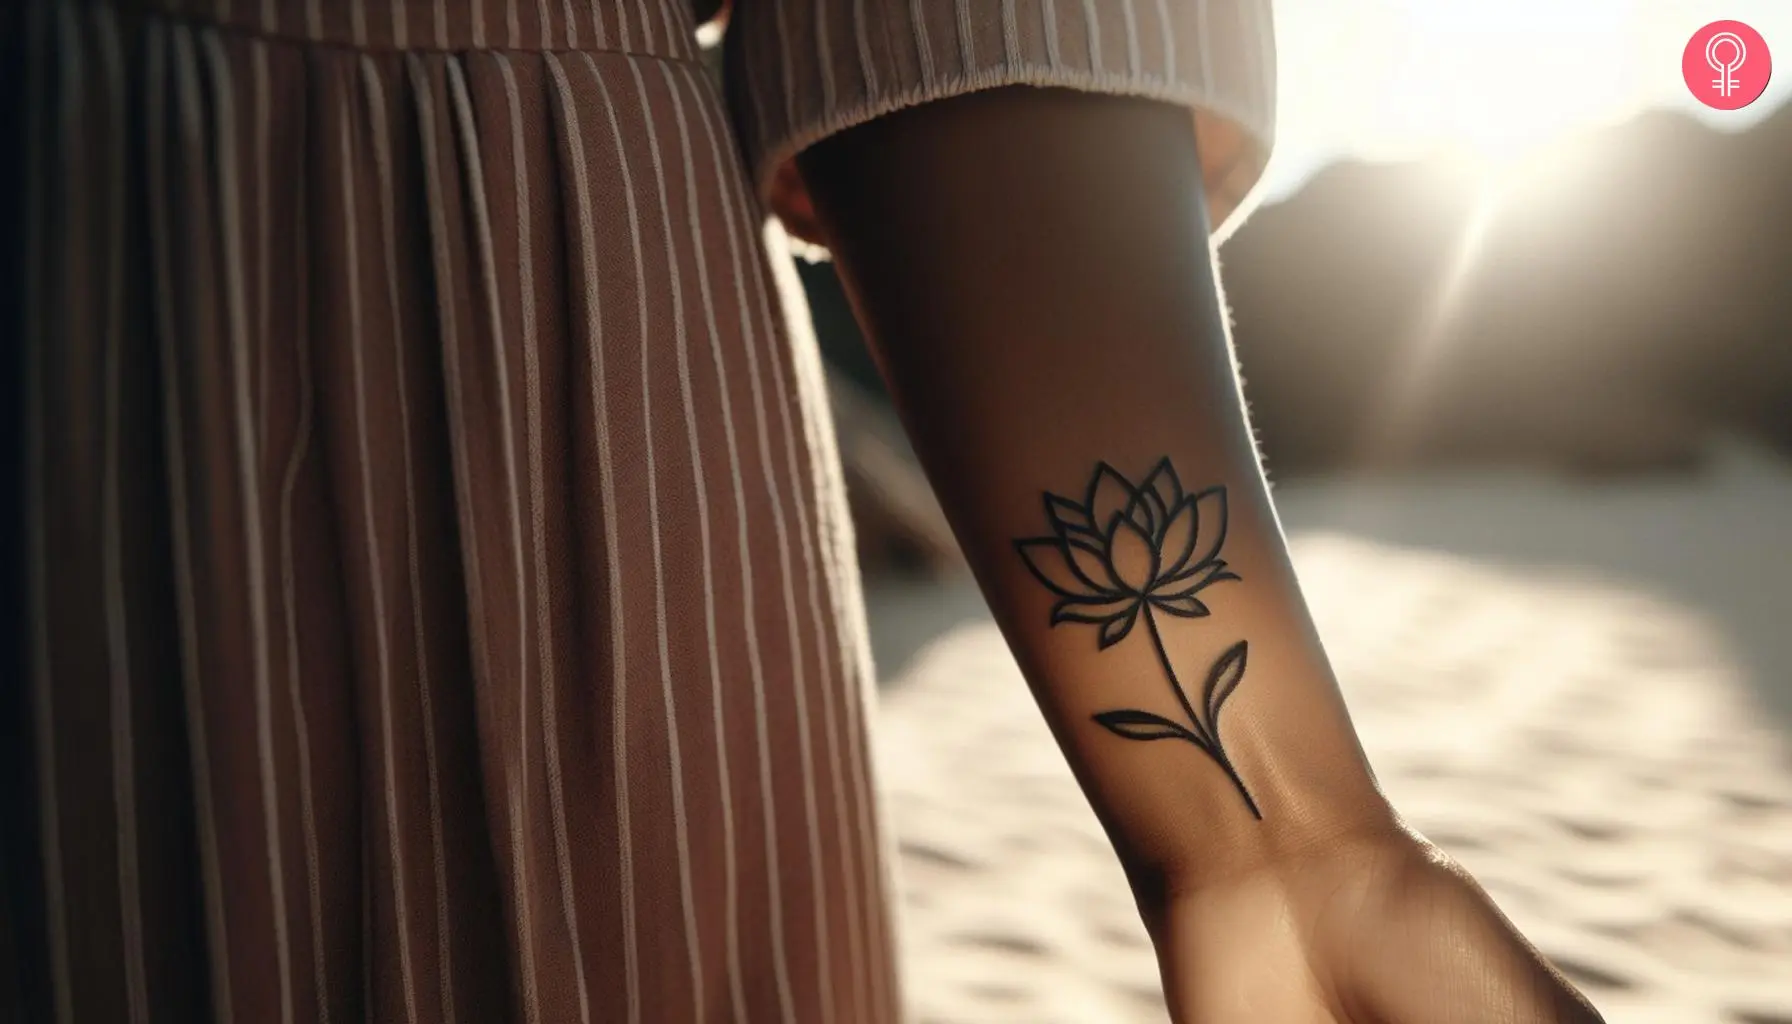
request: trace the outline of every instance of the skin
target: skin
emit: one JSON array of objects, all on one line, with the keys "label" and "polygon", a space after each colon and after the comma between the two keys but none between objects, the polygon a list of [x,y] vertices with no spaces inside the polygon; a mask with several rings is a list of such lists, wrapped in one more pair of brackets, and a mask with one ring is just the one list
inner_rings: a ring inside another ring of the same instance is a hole
[{"label": "skin", "polygon": [[[1173,1016],[1183,1022],[1594,1022],[1600,1017],[1514,930],[1469,877],[1402,824],[1375,784],[1297,583],[1249,432],[1215,275],[1193,126],[1185,111],[1149,101],[1012,87],[905,109],[825,140],[799,158],[815,221],[804,227],[828,245],[926,472],[1047,721],[1121,859],[1156,947]],[[1142,635],[1099,651],[1090,626],[1049,624],[1054,597],[1027,571],[1012,542],[1045,533],[1041,492],[1076,493],[1102,459],[1137,477],[1167,455],[1190,490],[1223,484],[1231,505],[1225,559],[1242,578],[1205,591],[1210,617],[1161,621],[1165,655],[1192,679],[1240,637],[1250,640],[1250,672],[1225,706],[1224,746],[1264,814],[1257,821],[1217,764],[1186,743],[1127,741],[1092,723],[1091,715],[1117,706],[1172,713],[1161,665]]]}]

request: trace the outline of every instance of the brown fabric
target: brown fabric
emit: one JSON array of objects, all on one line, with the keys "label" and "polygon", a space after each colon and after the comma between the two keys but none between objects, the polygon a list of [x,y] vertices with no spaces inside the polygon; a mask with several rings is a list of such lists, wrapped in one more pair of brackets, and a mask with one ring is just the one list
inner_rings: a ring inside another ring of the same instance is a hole
[{"label": "brown fabric", "polygon": [[1266,166],[1275,133],[1275,57],[1271,0],[739,0],[728,29],[728,94],[760,194],[793,230],[816,242],[807,195],[791,157],[823,138],[897,109],[940,98],[1004,86],[1043,86],[1148,98],[1184,106],[1193,113],[1211,226],[1222,237],[1234,227]]},{"label": "brown fabric", "polygon": [[104,5],[41,4],[9,22],[0,66],[22,77],[4,148],[24,162],[20,229],[9,233],[5,312],[22,319],[23,457],[12,494],[24,554],[17,775],[3,828],[10,948],[0,1018],[40,1021],[436,1022],[895,1021],[899,1010],[888,880],[867,744],[873,695],[816,351],[784,329],[752,200],[717,93],[692,59],[687,14],[651,1],[399,4],[243,0],[159,14]]}]

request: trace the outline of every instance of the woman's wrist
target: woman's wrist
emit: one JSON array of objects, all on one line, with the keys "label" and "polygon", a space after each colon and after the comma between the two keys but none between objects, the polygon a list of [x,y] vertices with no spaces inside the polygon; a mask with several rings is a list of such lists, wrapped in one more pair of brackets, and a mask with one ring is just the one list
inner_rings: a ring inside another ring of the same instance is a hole
[{"label": "woman's wrist", "polygon": [[1168,857],[1149,860],[1126,859],[1126,871],[1137,904],[1147,920],[1189,900],[1275,878],[1293,878],[1317,868],[1347,875],[1356,870],[1372,870],[1372,865],[1426,855],[1427,845],[1406,826],[1391,806],[1378,797],[1361,805],[1300,808],[1297,803],[1283,802],[1278,805],[1292,813],[1272,827],[1249,830],[1225,828],[1223,836],[1210,833]]}]

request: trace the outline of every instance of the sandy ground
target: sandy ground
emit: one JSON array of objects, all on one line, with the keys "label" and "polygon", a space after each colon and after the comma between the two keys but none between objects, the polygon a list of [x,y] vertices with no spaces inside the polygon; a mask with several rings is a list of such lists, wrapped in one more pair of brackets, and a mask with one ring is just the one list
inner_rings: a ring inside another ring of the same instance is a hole
[{"label": "sandy ground", "polygon": [[[1611,1024],[1792,1024],[1792,517],[1792,468],[1734,451],[1702,476],[1631,483],[1570,483],[1527,474],[1482,474],[1407,483],[1302,484],[1278,491],[1297,562],[1366,746],[1391,797],[1414,823],[1478,874],[1503,908],[1601,1007]],[[900,842],[909,997],[916,1021],[943,1024],[1164,1021],[1155,965],[1118,868],[973,590],[963,586],[873,584],[867,589],[874,643],[886,683],[878,755]]]}]

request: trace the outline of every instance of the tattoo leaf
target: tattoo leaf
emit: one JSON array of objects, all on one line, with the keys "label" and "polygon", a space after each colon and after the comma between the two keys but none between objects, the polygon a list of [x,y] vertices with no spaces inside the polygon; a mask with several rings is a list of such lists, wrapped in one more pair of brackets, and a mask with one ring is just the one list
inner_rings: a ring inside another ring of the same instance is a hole
[{"label": "tattoo leaf", "polygon": [[1217,736],[1217,717],[1221,706],[1237,687],[1243,678],[1245,672],[1248,650],[1248,641],[1241,640],[1230,648],[1214,663],[1206,679],[1204,703],[1209,731]]},{"label": "tattoo leaf", "polygon": [[1119,642],[1130,632],[1137,619],[1138,610],[1135,604],[1131,610],[1123,615],[1106,620],[1102,625],[1099,638],[1099,649],[1105,649]]},{"label": "tattoo leaf", "polygon": [[1199,742],[1186,728],[1158,715],[1139,710],[1125,709],[1099,713],[1093,716],[1094,720],[1116,734],[1129,739],[1140,740],[1181,739],[1193,742]]}]

